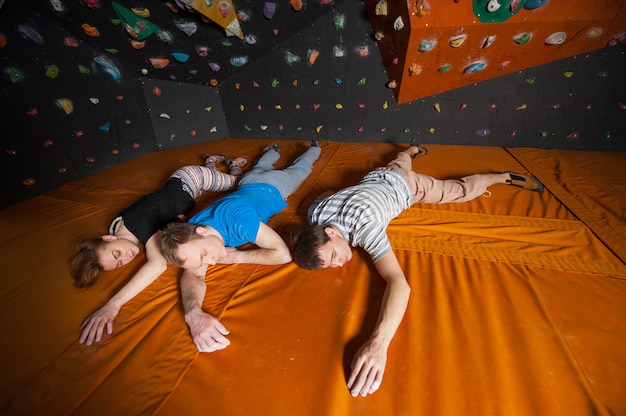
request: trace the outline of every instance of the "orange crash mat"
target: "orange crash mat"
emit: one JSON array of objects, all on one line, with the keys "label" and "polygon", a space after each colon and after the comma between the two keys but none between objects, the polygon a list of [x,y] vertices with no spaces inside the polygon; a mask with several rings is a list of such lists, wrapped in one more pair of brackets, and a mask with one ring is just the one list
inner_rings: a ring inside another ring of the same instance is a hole
[{"label": "orange crash mat", "polygon": [[[280,168],[288,166],[309,144],[305,142],[228,139],[146,155],[0,211],[2,276],[0,290],[0,384],[0,410],[11,415],[423,415],[626,415],[626,154],[517,148],[429,145],[429,154],[414,159],[414,170],[440,178],[509,170],[532,173],[547,186],[542,195],[502,184],[490,188],[491,194],[467,203],[413,206],[391,222],[387,232],[412,290],[407,312],[390,346],[382,386],[373,396],[352,398],[346,384],[352,357],[375,325],[385,285],[367,255],[359,249],[344,268],[305,272],[296,266],[219,265],[208,268],[204,309],[218,317],[229,330],[230,347],[214,353],[198,353],[185,324],[178,286],[179,269],[172,266],[143,292],[124,305],[114,322],[113,333],[91,347],[78,343],[81,323],[108,300],[135,272],[144,259],[103,275],[93,287],[82,291],[72,286],[68,265],[75,245],[85,237],[103,235],[113,216],[140,197],[161,187],[176,167],[201,163],[201,154],[214,153],[247,157],[249,169],[269,143],[281,144]],[[306,222],[306,209],[319,193],[356,184],[367,171],[385,164],[407,145],[387,143],[321,143],[322,153],[309,177],[288,200],[288,207],[268,222],[286,239]],[[190,216],[223,194],[202,195]]]}]

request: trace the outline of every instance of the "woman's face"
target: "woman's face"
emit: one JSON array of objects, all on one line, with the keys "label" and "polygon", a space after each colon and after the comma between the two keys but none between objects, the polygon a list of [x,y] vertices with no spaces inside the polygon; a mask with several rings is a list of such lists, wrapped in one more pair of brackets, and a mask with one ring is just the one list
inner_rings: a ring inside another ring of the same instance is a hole
[{"label": "woman's face", "polygon": [[105,271],[115,270],[127,264],[134,259],[139,252],[140,251],[138,245],[124,238],[118,238],[114,236],[106,236],[105,243],[98,250],[99,260]]}]

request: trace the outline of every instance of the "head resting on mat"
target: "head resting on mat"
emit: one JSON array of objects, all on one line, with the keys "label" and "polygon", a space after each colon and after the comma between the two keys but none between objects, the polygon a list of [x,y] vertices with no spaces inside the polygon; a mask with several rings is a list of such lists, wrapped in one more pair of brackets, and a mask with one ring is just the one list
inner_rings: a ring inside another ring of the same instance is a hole
[{"label": "head resting on mat", "polygon": [[313,225],[300,230],[293,236],[292,243],[292,256],[296,264],[300,267],[311,270],[325,269],[331,267],[341,267],[352,259],[352,249],[343,236],[336,228],[331,225],[325,224]]},{"label": "head resting on mat", "polygon": [[121,238],[111,235],[105,235],[98,238],[88,238],[82,241],[75,250],[72,260],[71,271],[75,286],[81,288],[92,286],[103,272],[117,269],[124,266],[134,259],[140,250],[137,244],[125,238]]},{"label": "head resting on mat", "polygon": [[161,247],[162,253],[166,260],[173,264],[186,269],[196,269],[202,266],[215,265],[227,256],[227,249],[221,236],[210,227],[184,223],[172,223],[167,225],[161,233]]}]

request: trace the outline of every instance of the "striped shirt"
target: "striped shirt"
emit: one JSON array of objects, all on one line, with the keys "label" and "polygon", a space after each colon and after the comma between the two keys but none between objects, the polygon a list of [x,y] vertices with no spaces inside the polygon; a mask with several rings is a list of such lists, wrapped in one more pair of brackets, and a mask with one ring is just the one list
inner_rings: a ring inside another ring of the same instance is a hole
[{"label": "striped shirt", "polygon": [[376,261],[392,249],[386,233],[389,222],[412,204],[412,192],[404,177],[398,173],[389,170],[377,169],[367,174],[359,184],[342,190],[326,198],[314,202],[308,212],[309,223],[313,225],[318,224],[332,225],[340,231],[347,242],[354,247],[361,247]]}]

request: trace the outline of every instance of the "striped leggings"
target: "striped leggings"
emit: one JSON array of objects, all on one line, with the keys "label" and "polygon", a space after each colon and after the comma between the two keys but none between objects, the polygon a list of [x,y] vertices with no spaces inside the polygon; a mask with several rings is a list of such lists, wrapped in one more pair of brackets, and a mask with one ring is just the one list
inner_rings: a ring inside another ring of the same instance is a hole
[{"label": "striped leggings", "polygon": [[241,169],[238,165],[232,164],[230,170],[229,174],[221,172],[213,165],[209,167],[193,165],[189,166],[185,166],[175,171],[171,177],[180,179],[183,185],[183,189],[191,195],[194,199],[206,192],[211,191],[217,192],[231,190],[236,188],[237,184],[241,177]]}]

